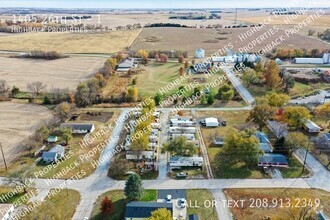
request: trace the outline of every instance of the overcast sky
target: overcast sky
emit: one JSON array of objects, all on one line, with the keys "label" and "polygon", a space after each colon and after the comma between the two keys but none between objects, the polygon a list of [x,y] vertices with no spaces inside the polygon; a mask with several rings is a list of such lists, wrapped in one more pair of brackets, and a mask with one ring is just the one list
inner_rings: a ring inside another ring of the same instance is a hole
[{"label": "overcast sky", "polygon": [[330,7],[330,0],[260,0],[0,0],[0,7],[29,7],[62,8],[237,8],[275,7],[284,7],[289,4],[295,7],[302,7],[306,5],[305,3],[313,1],[314,2],[313,7]]}]

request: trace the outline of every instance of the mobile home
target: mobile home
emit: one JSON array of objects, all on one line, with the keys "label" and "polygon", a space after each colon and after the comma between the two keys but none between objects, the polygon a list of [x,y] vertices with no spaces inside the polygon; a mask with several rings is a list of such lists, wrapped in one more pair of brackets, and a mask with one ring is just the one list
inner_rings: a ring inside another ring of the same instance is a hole
[{"label": "mobile home", "polygon": [[187,138],[187,140],[194,141],[195,139],[195,135],[193,134],[171,134],[171,139],[178,137],[183,136]]},{"label": "mobile home", "polygon": [[172,167],[195,167],[193,166],[202,167],[203,165],[203,158],[201,157],[171,157],[169,163],[171,168]]}]

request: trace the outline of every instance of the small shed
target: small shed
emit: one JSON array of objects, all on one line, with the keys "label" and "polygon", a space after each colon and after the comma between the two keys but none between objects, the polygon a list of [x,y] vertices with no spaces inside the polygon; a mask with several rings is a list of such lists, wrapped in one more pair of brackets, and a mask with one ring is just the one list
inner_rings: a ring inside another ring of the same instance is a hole
[{"label": "small shed", "polygon": [[213,144],[216,145],[222,145],[220,146],[224,145],[224,138],[222,137],[217,137],[213,140]]},{"label": "small shed", "polygon": [[196,49],[195,52],[195,58],[204,58],[205,56],[205,50],[204,50],[200,48],[198,49]]}]

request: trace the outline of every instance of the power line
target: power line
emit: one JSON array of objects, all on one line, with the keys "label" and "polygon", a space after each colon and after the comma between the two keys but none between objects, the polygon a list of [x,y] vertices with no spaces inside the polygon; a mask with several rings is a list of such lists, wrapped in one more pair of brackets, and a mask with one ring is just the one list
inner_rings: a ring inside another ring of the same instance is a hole
[{"label": "power line", "polygon": [[4,161],[5,169],[8,170],[5,158],[2,145],[0,141],[0,145],[2,156]]}]

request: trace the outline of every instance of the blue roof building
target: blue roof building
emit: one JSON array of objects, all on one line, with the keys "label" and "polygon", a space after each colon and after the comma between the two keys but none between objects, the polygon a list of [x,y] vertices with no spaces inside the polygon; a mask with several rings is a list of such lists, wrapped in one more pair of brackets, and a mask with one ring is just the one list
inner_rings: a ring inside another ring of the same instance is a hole
[{"label": "blue roof building", "polygon": [[256,138],[258,139],[260,144],[259,145],[259,149],[263,151],[264,153],[268,153],[272,152],[272,147],[270,142],[266,134],[262,132],[258,131],[255,134]]},{"label": "blue roof building", "polygon": [[132,202],[131,202],[126,205],[125,214],[125,218],[126,220],[135,219],[143,219],[150,218],[151,216],[151,212],[161,208],[165,208],[171,212],[173,216],[173,203],[153,202],[140,202],[134,201]]},{"label": "blue roof building", "polygon": [[288,167],[288,162],[285,156],[281,154],[271,154],[267,153],[259,157],[258,162],[258,166],[265,167]]}]

